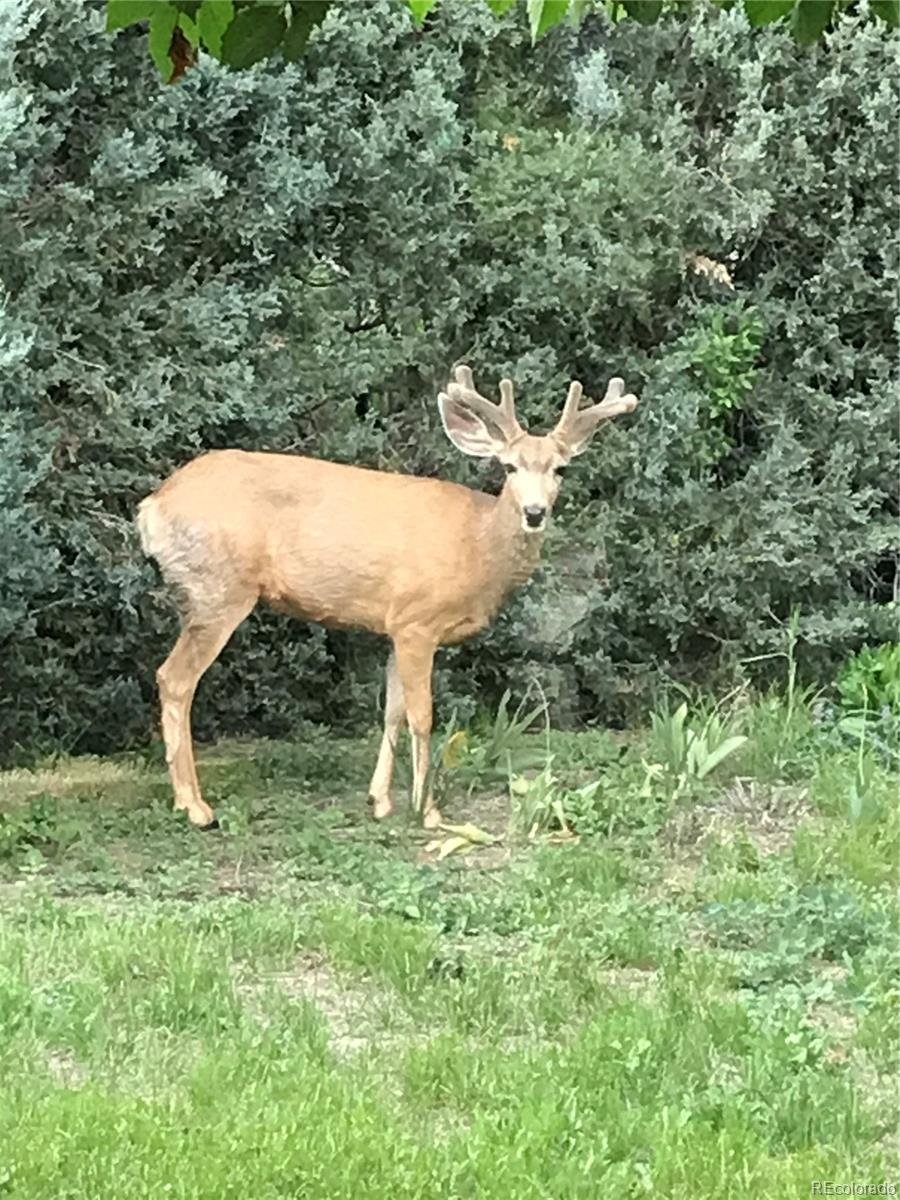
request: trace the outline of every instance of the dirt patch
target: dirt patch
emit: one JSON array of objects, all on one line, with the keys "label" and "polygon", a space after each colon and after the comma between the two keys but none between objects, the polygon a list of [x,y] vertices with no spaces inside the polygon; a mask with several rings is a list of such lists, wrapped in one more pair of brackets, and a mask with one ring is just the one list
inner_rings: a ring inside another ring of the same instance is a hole
[{"label": "dirt patch", "polygon": [[509,796],[504,792],[490,795],[471,796],[456,802],[453,807],[459,813],[458,820],[471,822],[499,839],[507,835],[510,816],[510,805]]},{"label": "dirt patch", "polygon": [[604,969],[600,979],[614,991],[637,997],[654,995],[658,989],[659,981],[659,972],[654,969],[646,969],[630,966],[617,966]]},{"label": "dirt patch", "polygon": [[59,1050],[52,1050],[47,1052],[44,1058],[45,1063],[56,1083],[65,1088],[74,1090],[82,1085],[86,1077],[86,1072],[70,1052]]},{"label": "dirt patch", "polygon": [[326,1020],[329,1028],[331,1045],[340,1056],[347,1056],[366,1048],[376,1042],[381,1045],[398,1037],[379,1029],[379,1014],[389,1002],[389,998],[382,993],[368,980],[364,986],[351,985],[341,978],[321,955],[309,954],[302,958],[288,971],[268,973],[237,983],[237,991],[262,1024],[267,1022],[264,998],[266,992],[273,988],[293,1000],[303,1000],[312,1004]]},{"label": "dirt patch", "polygon": [[[501,869],[507,866],[513,856],[512,848],[500,841],[489,844],[473,844],[471,849],[464,852],[456,851],[450,856],[453,864],[463,870],[492,870]],[[433,842],[440,840],[444,841],[452,837],[452,833],[440,830],[435,831],[430,840],[417,848],[413,861],[420,865],[435,863],[438,859],[438,851],[426,849]]]},{"label": "dirt patch", "polygon": [[788,847],[798,826],[813,814],[806,790],[800,787],[762,785],[752,780],[738,779],[718,793],[713,803],[682,808],[676,811],[660,832],[660,841],[682,859],[699,855],[706,844],[714,839],[727,845],[741,837],[747,837],[764,857],[782,851]]},{"label": "dirt patch", "polygon": [[68,759],[52,768],[30,770],[18,769],[3,772],[0,776],[0,802],[20,801],[36,795],[49,795],[60,798],[72,795],[103,795],[111,788],[120,788],[146,779],[146,770],[142,764],[117,762],[89,756]]},{"label": "dirt patch", "polygon": [[877,1143],[884,1153],[893,1172],[900,1171],[900,1081],[896,1074],[879,1071],[865,1052],[855,1046],[841,1062],[854,1079],[863,1083],[858,1092],[862,1106],[872,1120],[884,1130]]},{"label": "dirt patch", "polygon": [[439,841],[446,841],[454,836],[453,831],[445,826],[471,825],[496,839],[490,843],[473,843],[472,848],[464,852],[454,851],[451,860],[463,870],[485,870],[500,869],[508,865],[515,852],[509,829],[510,808],[508,796],[501,793],[456,798],[451,802],[443,802],[441,808],[444,818],[443,826],[432,830],[419,829],[415,831],[413,860],[419,864],[434,863],[438,857],[438,850],[426,850],[427,846]]},{"label": "dirt patch", "polygon": [[[857,1017],[844,1006],[824,1000],[820,1000],[810,1005],[808,1012],[810,1022],[825,1035],[829,1043],[824,1055],[827,1062],[840,1065],[852,1061],[857,1052],[853,1044],[859,1023]],[[816,974],[819,981],[842,985],[849,973],[847,967],[840,964],[822,962],[817,965]]]},{"label": "dirt patch", "polygon": [[698,863],[676,860],[666,869],[660,885],[650,889],[651,895],[661,895],[669,897],[675,897],[688,895],[692,893],[698,874]]}]

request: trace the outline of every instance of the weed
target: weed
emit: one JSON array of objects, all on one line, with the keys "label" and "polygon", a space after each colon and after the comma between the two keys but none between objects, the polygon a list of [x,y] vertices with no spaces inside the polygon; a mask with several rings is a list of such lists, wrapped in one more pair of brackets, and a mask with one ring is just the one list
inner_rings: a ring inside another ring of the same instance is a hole
[{"label": "weed", "polygon": [[552,770],[552,756],[539,773],[529,778],[521,775],[515,775],[508,781],[512,805],[511,825],[513,830],[532,838],[553,828],[568,834],[569,830],[565,808],[565,799],[559,781]]},{"label": "weed", "polygon": [[816,710],[820,708],[820,695],[814,688],[799,686],[797,651],[800,632],[800,609],[794,606],[784,626],[784,647],[775,651],[742,660],[745,665],[781,659],[785,665],[784,687],[773,688],[750,704],[746,715],[749,740],[748,770],[757,778],[763,780],[791,780],[802,778],[815,754],[814,745],[817,721]]},{"label": "weed", "polygon": [[738,750],[747,740],[745,735],[734,733],[735,723],[733,718],[721,716],[721,706],[717,705],[709,711],[689,715],[687,703],[682,703],[674,712],[664,711],[651,713],[652,753],[657,761],[648,768],[649,775],[657,774],[665,781],[674,797],[679,797],[704,780],[721,764]]},{"label": "weed", "polygon": [[[790,707],[794,732],[780,751],[783,770],[808,777],[812,802],[786,806],[776,848],[734,828],[680,842],[660,828],[672,817],[734,819],[737,790],[747,822],[779,789],[753,780],[718,788],[726,767],[763,763],[786,698],[750,702],[739,714],[700,702],[622,747],[603,734],[529,733],[540,713],[502,707],[487,727],[447,733],[444,785],[467,790],[465,818],[502,837],[470,854],[438,860],[427,836],[407,821],[367,821],[359,787],[372,739],[337,742],[313,731],[296,745],[232,743],[201,752],[201,766],[223,814],[220,834],[200,836],[171,815],[163,767],[134,760],[66,760],[1,777],[0,951],[0,1137],[4,1150],[0,1187],[22,1198],[151,1195],[397,1197],[442,1195],[591,1197],[613,1191],[698,1197],[808,1194],[810,1177],[840,1177],[849,1162],[862,1177],[885,1178],[890,1099],[877,1080],[896,1070],[898,973],[895,875],[900,829],[891,771],[866,740],[861,781],[868,798],[852,821],[846,796],[861,767],[858,747],[830,737],[796,687]],[[496,784],[510,791],[515,838],[498,830]],[[750,740],[717,758],[731,737]]]},{"label": "weed", "polygon": [[511,775],[543,766],[548,756],[546,740],[543,748],[538,747],[529,732],[541,717],[548,717],[545,701],[529,710],[525,710],[526,696],[512,714],[509,710],[511,693],[507,690],[502,697],[495,715],[483,733],[470,734],[451,725],[441,737],[436,758],[445,771],[453,772],[455,780],[471,794],[476,787],[485,788],[498,784],[506,784]]},{"label": "weed", "polygon": [[668,815],[670,799],[652,785],[652,773],[632,762],[623,762],[601,770],[600,777],[581,784],[567,783],[555,769],[555,758],[552,754],[540,772],[531,776],[513,775],[509,782],[511,805],[511,832],[532,838],[545,834],[613,837],[622,832],[654,832],[659,829]]},{"label": "weed", "polygon": [[875,647],[865,646],[845,663],[840,672],[835,685],[843,711],[851,713],[862,712],[873,714],[886,710],[900,718],[900,643],[886,643]]}]

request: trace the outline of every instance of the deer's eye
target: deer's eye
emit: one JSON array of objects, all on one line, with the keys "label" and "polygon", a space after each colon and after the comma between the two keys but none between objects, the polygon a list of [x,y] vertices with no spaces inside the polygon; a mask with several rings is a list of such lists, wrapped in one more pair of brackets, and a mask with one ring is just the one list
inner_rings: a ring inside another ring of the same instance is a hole
[{"label": "deer's eye", "polygon": [[555,467],[555,473],[559,478],[564,477],[568,468],[566,464]]},{"label": "deer's eye", "polygon": [[504,466],[504,470],[506,475],[510,475],[514,474],[517,470],[517,466],[507,462]]}]

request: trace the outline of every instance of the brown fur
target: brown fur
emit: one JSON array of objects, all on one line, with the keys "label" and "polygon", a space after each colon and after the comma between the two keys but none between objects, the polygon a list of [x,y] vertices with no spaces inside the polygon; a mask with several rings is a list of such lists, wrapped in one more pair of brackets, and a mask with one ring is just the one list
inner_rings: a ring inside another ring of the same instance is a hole
[{"label": "brown fur", "polygon": [[226,598],[251,595],[290,615],[332,627],[360,627],[391,636],[413,625],[438,645],[461,639],[485,626],[502,601],[505,589],[489,553],[502,517],[498,499],[449,482],[398,475],[296,456],[227,450],[208,453],[176,471],[140,508],[145,551],[157,559],[165,579],[189,596],[191,611],[199,618],[216,615]]}]

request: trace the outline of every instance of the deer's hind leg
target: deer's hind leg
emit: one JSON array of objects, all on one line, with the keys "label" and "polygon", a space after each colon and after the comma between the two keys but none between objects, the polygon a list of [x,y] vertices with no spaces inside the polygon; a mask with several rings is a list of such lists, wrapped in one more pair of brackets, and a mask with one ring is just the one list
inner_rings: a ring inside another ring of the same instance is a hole
[{"label": "deer's hind leg", "polygon": [[174,808],[186,810],[190,823],[205,828],[217,827],[213,810],[203,799],[194,762],[190,717],[193,698],[201,676],[215,660],[237,627],[254,608],[257,596],[248,594],[225,605],[212,616],[188,613],[185,617],[181,633],[168,657],[157,672],[161,708],[162,728],[167,760],[174,793]]}]

